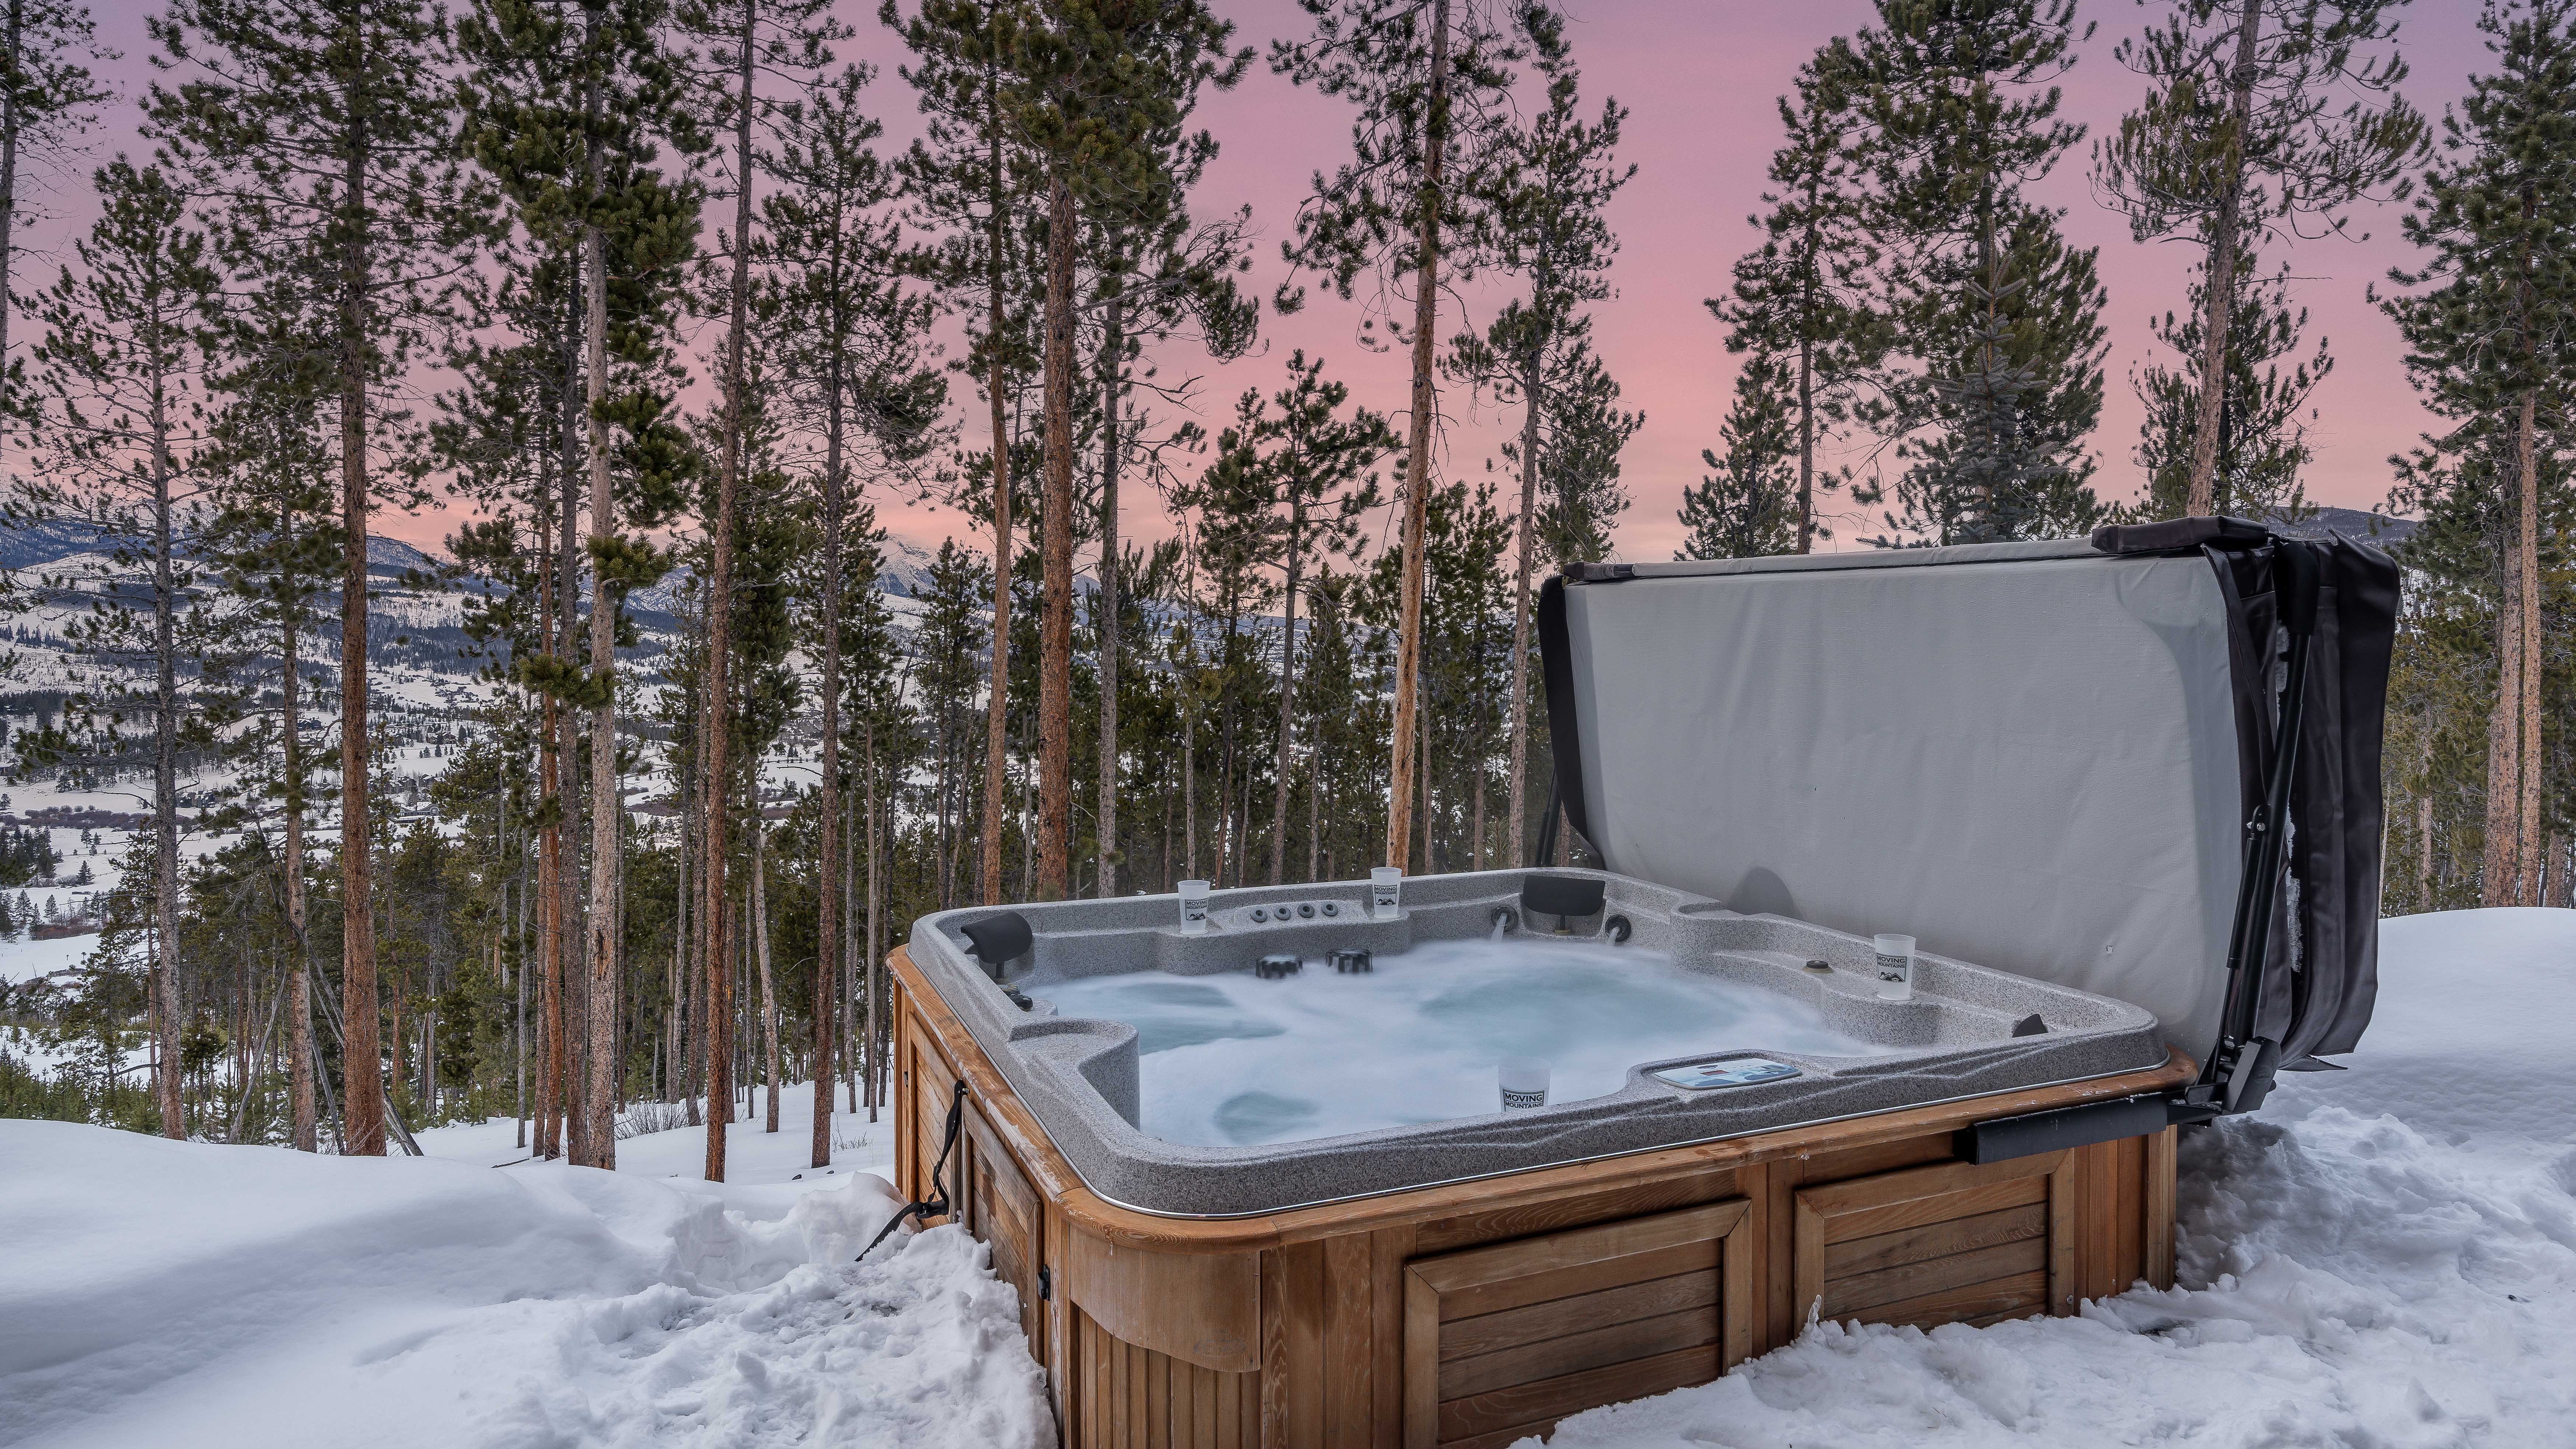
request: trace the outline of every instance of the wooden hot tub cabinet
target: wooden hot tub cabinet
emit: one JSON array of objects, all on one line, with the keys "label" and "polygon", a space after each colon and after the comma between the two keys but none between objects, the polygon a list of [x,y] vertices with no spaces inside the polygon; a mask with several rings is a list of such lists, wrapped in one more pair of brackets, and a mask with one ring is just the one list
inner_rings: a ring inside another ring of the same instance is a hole
[{"label": "wooden hot tub cabinet", "polygon": [[1825,1318],[1925,1326],[2059,1313],[2142,1280],[2169,1288],[2173,1275],[2174,1129],[1977,1166],[1953,1156],[1953,1132],[1972,1122],[2169,1088],[2192,1074],[2180,1052],[2157,1070],[1245,1218],[1193,1221],[1110,1205],[1087,1190],[965,1029],[900,950],[893,953],[897,1188],[923,1199],[956,1081],[969,1091],[947,1185],[958,1220],[990,1246],[995,1273],[1017,1285],[1033,1354],[1045,1368],[1068,1449],[1485,1448],[1544,1431],[1570,1413],[1710,1380],[1742,1360],[1793,1340],[1816,1304]]}]

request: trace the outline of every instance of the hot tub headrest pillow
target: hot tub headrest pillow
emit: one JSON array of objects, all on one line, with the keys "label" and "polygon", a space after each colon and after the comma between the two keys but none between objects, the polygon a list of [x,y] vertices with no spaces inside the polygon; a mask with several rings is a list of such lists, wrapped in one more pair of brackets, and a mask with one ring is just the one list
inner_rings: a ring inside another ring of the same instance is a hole
[{"label": "hot tub headrest pillow", "polygon": [[1533,874],[1524,878],[1521,896],[1522,910],[1558,917],[1579,917],[1592,915],[1603,909],[1605,889],[1601,879]]},{"label": "hot tub headrest pillow", "polygon": [[1033,942],[1033,932],[1025,918],[1016,912],[1004,912],[965,924],[960,928],[978,959],[997,979],[1006,964],[1029,951]]}]

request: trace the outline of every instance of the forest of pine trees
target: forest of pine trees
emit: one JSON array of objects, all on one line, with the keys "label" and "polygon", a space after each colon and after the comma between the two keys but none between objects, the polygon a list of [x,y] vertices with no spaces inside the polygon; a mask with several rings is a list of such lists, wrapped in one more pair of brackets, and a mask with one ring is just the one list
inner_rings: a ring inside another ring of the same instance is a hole
[{"label": "forest of pine trees", "polygon": [[[1620,454],[1643,426],[1594,340],[1617,253],[1626,106],[1586,84],[1568,17],[1539,0],[1301,0],[1276,37],[1243,35],[1202,0],[888,0],[870,15],[808,0],[173,0],[151,20],[152,79],[126,96],[74,0],[0,0],[0,385],[10,524],[94,527],[113,573],[43,584],[94,607],[66,644],[110,678],[7,740],[10,777],[125,775],[148,804],[84,970],[0,999],[69,1065],[41,1080],[0,1056],[0,1110],[356,1154],[399,1150],[421,1125],[515,1115],[529,1152],[610,1167],[630,1108],[775,1132],[785,1084],[812,1083],[815,1166],[830,1161],[833,1114],[880,1111],[885,955],[925,911],[1017,900],[1527,864],[1551,775],[1531,620],[1537,580],[1609,553],[1630,497]],[[2432,118],[2407,104],[2395,0],[2180,0],[2110,17],[2067,0],[1886,0],[1783,81],[1778,142],[1749,235],[1712,241],[1710,313],[1737,362],[1723,423],[1679,509],[1689,559],[2077,536],[2104,522],[2215,511],[2305,521],[2315,392],[2338,360],[2291,297],[2290,245],[2396,203],[2418,260],[2378,289],[2438,429],[2391,467],[2409,582],[2389,716],[2388,910],[2572,902],[2576,393],[2576,0],[2495,0],[2468,100]],[[469,728],[425,742],[383,727],[368,530],[434,504],[457,520],[445,552],[490,700]],[[1348,140],[1282,218],[1211,207],[1204,103],[1260,68],[1347,109]],[[2198,260],[2183,295],[2141,299],[2158,351],[2129,377],[2147,421],[2118,461],[2098,455],[2111,296],[2042,180],[2079,170],[2140,241],[2180,240]],[[1265,318],[1332,307],[1383,355],[1289,356],[1278,385],[1203,397],[1197,367],[1266,347]],[[96,220],[39,269],[12,235],[39,196],[29,156],[94,196]],[[885,512],[928,501],[966,518],[892,607]],[[2089,136],[2061,105],[2070,76],[2138,97],[2114,131]],[[1453,460],[1434,434],[1475,399],[1505,421],[1491,459]],[[140,149],[69,166],[116,106],[140,117]],[[650,589],[680,623],[667,648],[647,643],[628,602]],[[1404,409],[1358,404],[1359,367],[1407,379]],[[883,70],[845,57],[865,24],[901,58]],[[425,791],[390,764],[418,747],[441,752]],[[1245,278],[1271,246],[1291,279],[1263,296]],[[12,843],[17,885],[56,864]]]}]

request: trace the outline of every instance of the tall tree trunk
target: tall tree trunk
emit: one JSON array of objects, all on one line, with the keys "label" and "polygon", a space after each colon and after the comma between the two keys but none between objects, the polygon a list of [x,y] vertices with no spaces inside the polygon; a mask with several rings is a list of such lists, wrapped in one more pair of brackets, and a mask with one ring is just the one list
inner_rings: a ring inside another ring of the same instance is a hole
[{"label": "tall tree trunk", "polygon": [[2519,705],[2521,775],[2517,819],[2519,846],[2520,904],[2542,905],[2542,853],[2546,837],[2542,800],[2543,765],[2541,695],[2543,672],[2541,652],[2541,606],[2543,587],[2537,556],[2539,471],[2536,390],[2524,391],[2518,426],[2521,434],[2518,525],[2518,572],[2522,581],[2518,626],[2521,655]]},{"label": "tall tree trunk", "polygon": [[[755,787],[751,823],[752,844],[751,931],[760,997],[766,1116],[764,1131],[773,1135],[780,1130],[781,1059],[779,1021],[771,962],[765,895],[765,826]],[[829,1073],[818,1070],[816,1074],[828,1093]]]},{"label": "tall tree trunk", "polygon": [[1118,482],[1121,469],[1119,418],[1123,389],[1123,292],[1118,275],[1111,276],[1106,308],[1100,382],[1103,413],[1100,573],[1094,611],[1099,653],[1098,798],[1096,821],[1099,896],[1104,899],[1117,895],[1118,839],[1118,789],[1120,769],[1119,694],[1120,599]]},{"label": "tall tree trunk", "polygon": [[1450,0],[1433,0],[1422,180],[1416,207],[1418,264],[1415,305],[1410,431],[1406,479],[1407,501],[1402,535],[1401,606],[1391,744],[1387,863],[1403,868],[1410,854],[1418,701],[1417,675],[1421,648],[1424,537],[1430,488],[1431,435],[1436,425],[1434,385],[1442,168],[1449,131],[1448,62]]},{"label": "tall tree trunk", "polygon": [[[342,496],[344,534],[341,612],[341,875],[343,923],[343,1154],[381,1157],[386,1151],[368,795],[367,526],[370,500],[367,479],[368,292],[372,288],[366,165],[372,144],[354,115],[342,164],[343,235],[338,305]],[[352,48],[364,53],[363,36]]]},{"label": "tall tree trunk", "polygon": [[[0,86],[0,416],[5,416],[8,351],[8,326],[12,309],[8,288],[14,259],[14,226],[16,209],[19,138],[24,122],[15,86]],[[20,57],[26,0],[6,0],[5,36],[0,36],[0,55]]]},{"label": "tall tree trunk", "polygon": [[1079,243],[1074,199],[1069,179],[1059,173],[1051,178],[1043,355],[1045,470],[1041,513],[1043,594],[1040,645],[1036,896],[1045,901],[1070,895],[1071,768],[1071,668],[1073,605],[1072,548],[1075,261]]},{"label": "tall tree trunk", "polygon": [[860,962],[866,975],[864,1054],[860,1066],[866,1087],[866,1103],[871,1124],[877,1121],[877,1110],[881,1099],[878,1043],[880,1028],[880,967],[878,963],[879,837],[876,809],[877,770],[873,749],[873,729],[871,723],[862,728],[864,825],[867,838],[866,913],[866,948]]},{"label": "tall tree trunk", "polygon": [[[989,367],[988,387],[993,455],[993,643],[990,655],[985,764],[978,882],[983,905],[1001,904],[1003,823],[1007,786],[1007,735],[1012,563],[1012,511],[1003,334],[1005,315],[1004,266],[1007,207],[1002,166],[998,77],[988,84],[988,175],[990,179],[988,247]],[[943,889],[943,908],[949,893]]]},{"label": "tall tree trunk", "polygon": [[[172,521],[168,406],[163,380],[156,370],[150,404],[154,531],[153,577],[155,678],[154,799],[155,876],[154,880],[155,966],[159,984],[157,1099],[163,1136],[181,1140],[188,1136],[181,1091],[180,1019],[183,1008],[177,964],[177,908],[178,882],[176,772],[177,709]],[[151,347],[156,357],[163,351],[156,323]]]},{"label": "tall tree trunk", "polygon": [[293,1149],[310,1153],[318,1150],[314,1042],[304,868],[305,787],[300,735],[299,595],[290,595],[284,605],[284,621],[281,627],[284,827],[284,892],[292,958],[289,976],[290,1140]]},{"label": "tall tree trunk", "polygon": [[1287,844],[1296,673],[1297,605],[1304,540],[1305,504],[1300,480],[1290,479],[1292,494],[1290,524],[1287,536],[1280,674],[1280,716],[1276,753],[1269,885],[1283,883]]},{"label": "tall tree trunk", "polygon": [[1820,206],[1817,186],[1811,181],[1808,189],[1807,212],[1809,220],[1802,253],[1798,367],[1799,457],[1799,516],[1797,552],[1802,555],[1812,553],[1814,530],[1814,474],[1816,437],[1813,372],[1819,229],[1813,220]]},{"label": "tall tree trunk", "polygon": [[[559,1061],[563,1154],[576,1165],[589,1160],[592,1120],[586,1107],[589,981],[585,961],[579,834],[572,822],[582,793],[579,741],[574,705],[561,702],[551,716],[558,735],[555,760],[559,809],[565,820],[558,828],[557,864],[559,979],[561,986]],[[577,657],[578,608],[580,588],[579,502],[586,477],[585,446],[576,433],[568,433],[559,494],[555,543],[557,657],[568,662]],[[576,427],[582,410],[575,406],[567,411],[568,428]]]},{"label": "tall tree trunk", "polygon": [[[2521,900],[2523,743],[2524,597],[2532,582],[2523,572],[2520,499],[2502,526],[2500,584],[2495,617],[2495,636],[2499,670],[2497,691],[2491,714],[2480,897],[2484,907],[2517,905]],[[2516,441],[2520,474],[2528,479],[2536,472],[2535,438],[2530,419],[2534,417],[2536,394],[2526,389],[2517,418]]]},{"label": "tall tree trunk", "polygon": [[2223,408],[2225,373],[2244,191],[2244,136],[2250,122],[2264,0],[2243,0],[2236,49],[2229,74],[2228,141],[2218,170],[2223,193],[2206,231],[2207,252],[2200,385],[2186,504],[2187,515],[2204,517],[2216,511],[2215,482]]},{"label": "tall tree trunk", "polygon": [[[617,895],[622,844],[623,802],[617,766],[614,640],[618,589],[607,562],[619,537],[611,485],[608,425],[603,415],[608,389],[607,253],[605,231],[595,223],[583,228],[583,249],[586,274],[587,424],[590,532],[593,553],[589,659],[592,678],[590,801],[591,862],[586,965],[588,971],[585,1106],[587,1153],[581,1164],[613,1170],[617,1151],[612,1116],[622,1073],[618,1037],[622,945]],[[593,192],[605,185],[600,144],[592,140],[587,163]],[[595,118],[600,108],[596,74],[586,84],[585,106]],[[585,24],[596,32],[600,12],[591,10]]]},{"label": "tall tree trunk", "polygon": [[1510,726],[1511,743],[1507,792],[1510,846],[1506,862],[1515,869],[1526,864],[1525,830],[1529,724],[1530,720],[1529,665],[1533,619],[1534,519],[1540,427],[1540,358],[1533,349],[1522,380],[1525,408],[1521,437],[1521,481],[1519,515],[1516,524],[1515,598]]},{"label": "tall tree trunk", "polygon": [[[725,1181],[727,1127],[732,1115],[731,975],[725,880],[731,770],[727,759],[734,709],[729,677],[735,512],[746,451],[745,384],[749,287],[749,236],[753,215],[752,89],[757,0],[743,0],[744,33],[740,37],[735,142],[736,200],[723,405],[723,431],[715,516],[710,532],[711,563],[708,602],[707,727],[703,735],[707,765],[704,921],[709,1116],[704,1173],[706,1181]],[[726,1105],[721,1116],[712,1109],[720,1099]]]},{"label": "tall tree trunk", "polygon": [[843,471],[843,363],[836,339],[827,377],[826,451],[822,482],[823,619],[819,781],[819,830],[817,951],[813,982],[813,1105],[809,1167],[827,1167],[831,1159],[834,1061],[839,989],[843,976],[841,945],[845,844],[841,830],[840,742]]}]

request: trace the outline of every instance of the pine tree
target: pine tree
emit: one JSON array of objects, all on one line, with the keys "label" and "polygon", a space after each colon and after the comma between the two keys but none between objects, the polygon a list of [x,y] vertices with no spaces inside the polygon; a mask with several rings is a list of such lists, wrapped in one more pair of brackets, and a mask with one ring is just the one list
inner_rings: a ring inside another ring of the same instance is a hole
[{"label": "pine tree", "polygon": [[2407,368],[2432,410],[2453,422],[2401,473],[2401,498],[2418,506],[2481,477],[2511,493],[2490,532],[2498,686],[2490,716],[2481,894],[2484,905],[2537,904],[2544,848],[2540,535],[2569,408],[2569,339],[2576,326],[2576,58],[2575,9],[2563,0],[2533,0],[2530,4],[2493,5],[2481,16],[2497,70],[2472,78],[2470,95],[2444,119],[2442,153],[2426,173],[2423,197],[2405,223],[2408,239],[2433,254],[2425,267],[2391,273],[2400,286],[2419,289],[2385,304],[2408,342]]},{"label": "pine tree", "polygon": [[278,777],[283,839],[279,894],[288,938],[289,1146],[304,1152],[319,1150],[305,865],[307,774],[301,735],[304,643],[341,548],[332,483],[331,437],[325,412],[333,384],[326,363],[302,345],[311,328],[303,288],[265,290],[232,322],[227,372],[217,381],[227,397],[214,425],[212,459],[218,509],[208,528],[210,555],[222,559],[225,587],[246,609],[246,625],[274,632],[279,662]]},{"label": "pine tree", "polygon": [[[2059,230],[2060,213],[2031,204],[2022,194],[2080,140],[2083,128],[2059,118],[2059,87],[2079,38],[2072,0],[1883,0],[1880,24],[1855,36],[1849,73],[1852,99],[1870,128],[1861,145],[1868,169],[1867,224],[1880,241],[1879,302],[1915,366],[1890,380],[1888,398],[1868,415],[1912,463],[1892,490],[1898,506],[1885,517],[1891,533],[1946,543],[2033,536],[2018,530],[2084,528],[2099,510],[2084,482],[2094,466],[2084,447],[2102,403],[2103,296],[2092,251],[2070,247]],[[1892,489],[1878,482],[1853,490],[1863,504],[1883,503]]]},{"label": "pine tree", "polygon": [[401,371],[425,336],[448,320],[444,291],[481,220],[458,163],[448,28],[425,0],[322,0],[285,9],[257,0],[175,0],[149,27],[180,83],[154,87],[148,111],[181,169],[233,199],[226,251],[243,269],[319,288],[331,322],[324,341],[336,358],[342,521],[340,732],[342,787],[340,845],[346,1033],[343,1149],[355,1155],[383,1155],[385,1130],[371,865],[375,846],[367,787],[367,518],[378,497],[418,502],[420,484],[398,470],[371,467],[388,443],[386,420],[371,416],[370,391]]},{"label": "pine tree", "polygon": [[1497,263],[1528,278],[1528,296],[1508,301],[1482,337],[1459,338],[1457,369],[1517,396],[1523,414],[1512,458],[1519,468],[1511,698],[1507,725],[1512,741],[1507,791],[1512,844],[1506,862],[1521,865],[1530,708],[1531,611],[1541,454],[1568,429],[1563,414],[1575,410],[1568,395],[1581,386],[1590,318],[1581,309],[1610,295],[1606,272],[1618,246],[1606,223],[1606,206],[1637,169],[1614,160],[1627,110],[1612,99],[1604,101],[1597,120],[1587,122],[1577,110],[1580,74],[1572,61],[1562,15],[1532,4],[1515,15],[1535,73],[1547,83],[1547,106],[1525,126],[1509,129],[1496,160],[1494,214]]},{"label": "pine tree", "polygon": [[[821,436],[822,450],[814,505],[820,517],[819,577],[808,592],[820,602],[821,708],[817,815],[819,828],[813,1051],[819,1063],[833,1056],[831,1001],[840,980],[844,857],[841,790],[842,624],[850,605],[844,566],[857,471],[891,480],[925,459],[941,440],[946,380],[925,363],[922,342],[934,308],[901,279],[899,226],[878,214],[895,193],[895,177],[868,146],[882,128],[858,108],[871,71],[851,66],[828,79],[818,78],[781,115],[779,147],[768,163],[780,186],[763,200],[768,280],[760,308],[791,386],[786,400],[802,427]],[[831,1147],[831,1075],[816,1071],[811,1166],[828,1166]],[[863,585],[860,600],[875,601]]]},{"label": "pine tree", "polygon": [[[2219,442],[2209,504],[2212,512],[2295,522],[2312,512],[2304,497],[2300,475],[2312,457],[2307,430],[2316,418],[2310,399],[2335,364],[2324,338],[2305,359],[2292,358],[2306,331],[2307,312],[2289,306],[2287,265],[2269,282],[2248,281],[2254,261],[2240,256],[2238,298],[2229,317]],[[2157,363],[2132,376],[2133,388],[2144,407],[2137,458],[2147,480],[2143,513],[2150,518],[2183,517],[2187,508],[2200,388],[2196,374]],[[2190,307],[2150,321],[2150,333],[2193,369],[2204,355],[2203,278],[2194,282]]]},{"label": "pine tree", "polygon": [[115,572],[148,563],[151,610],[147,638],[134,639],[113,575],[95,580],[103,606],[74,638],[95,653],[138,655],[150,661],[155,680],[146,706],[153,720],[152,904],[156,1098],[163,1136],[188,1136],[181,1096],[180,1029],[185,1015],[178,948],[179,836],[176,766],[185,702],[177,678],[183,638],[202,617],[178,618],[187,576],[182,555],[196,542],[188,511],[205,486],[200,455],[207,449],[205,381],[212,368],[221,283],[204,233],[191,224],[186,201],[158,165],[136,168],[121,155],[94,178],[103,213],[75,248],[80,271],[66,270],[42,300],[40,319],[48,331],[32,354],[40,369],[39,453],[21,501],[39,514],[69,513],[94,525],[112,543],[105,556]]},{"label": "pine tree", "polygon": [[1046,231],[1041,365],[1044,475],[1040,513],[1043,590],[1039,650],[1037,895],[1057,899],[1070,893],[1073,587],[1076,291],[1085,213],[1100,221],[1122,220],[1127,198],[1169,182],[1169,138],[1204,86],[1230,87],[1248,65],[1252,54],[1228,52],[1233,28],[1196,0],[1038,0],[1011,39],[1003,72],[1003,119],[1026,147],[1046,190]]},{"label": "pine tree", "polygon": [[1705,301],[1713,316],[1728,327],[1728,350],[1755,358],[1794,357],[1796,553],[1810,553],[1815,539],[1831,535],[1817,520],[1816,498],[1840,480],[1818,475],[1817,445],[1854,418],[1893,340],[1871,296],[1870,273],[1878,254],[1864,222],[1861,169],[1855,139],[1863,124],[1849,95],[1856,63],[1847,43],[1837,38],[1800,69],[1792,95],[1777,102],[1786,139],[1771,159],[1764,202],[1771,210],[1752,222],[1763,230],[1764,244],[1735,263],[1730,296]]},{"label": "pine tree", "polygon": [[1382,416],[1363,407],[1342,418],[1349,391],[1343,383],[1323,381],[1321,358],[1309,360],[1301,349],[1289,359],[1289,381],[1265,403],[1248,391],[1238,410],[1241,438],[1255,450],[1256,485],[1271,497],[1283,604],[1279,675],[1280,715],[1275,751],[1270,884],[1284,881],[1296,700],[1299,597],[1306,570],[1330,552],[1356,553],[1361,515],[1379,505],[1376,476],[1366,470],[1395,447],[1395,436]]},{"label": "pine tree", "polygon": [[[1401,867],[1411,854],[1423,594],[1423,543],[1429,507],[1439,297],[1443,284],[1471,276],[1490,241],[1491,169],[1507,125],[1503,104],[1519,52],[1477,0],[1298,0],[1316,26],[1306,40],[1274,42],[1268,60],[1274,72],[1356,105],[1352,159],[1328,178],[1319,172],[1282,253],[1293,265],[1320,270],[1346,301],[1364,273],[1376,282],[1369,329],[1383,316],[1391,332],[1410,339],[1412,368],[1402,536],[1386,861]],[[1396,318],[1396,295],[1410,273],[1410,333]],[[1282,313],[1296,310],[1302,295],[1283,285],[1275,304]]]},{"label": "pine tree", "polygon": [[[1554,415],[1539,437],[1539,512],[1535,531],[1540,559],[1552,567],[1603,560],[1610,555],[1610,532],[1629,501],[1621,480],[1621,451],[1645,423],[1643,412],[1620,409],[1621,389],[1586,339],[1579,339],[1557,367]],[[1518,444],[1506,441],[1503,450],[1508,461]]]},{"label": "pine tree", "polygon": [[905,21],[896,0],[882,0],[881,20],[899,32],[916,61],[900,73],[917,91],[926,131],[896,164],[922,217],[946,233],[924,264],[937,286],[967,311],[981,305],[980,327],[970,322],[968,366],[981,374],[988,407],[991,487],[981,507],[993,530],[991,619],[992,687],[987,703],[978,879],[983,904],[1000,904],[1007,737],[1013,520],[1013,448],[1008,416],[1015,388],[1035,360],[1030,321],[1017,289],[1032,260],[1014,210],[1031,162],[1005,114],[1009,33],[1027,21],[1023,0],[925,0],[915,17]]},{"label": "pine tree", "polygon": [[1689,532],[1675,558],[1705,560],[1749,557],[1798,551],[1801,516],[1799,490],[1803,481],[1798,390],[1790,369],[1774,356],[1758,353],[1749,357],[1737,380],[1733,406],[1720,431],[1725,454],[1703,449],[1703,463],[1714,471],[1685,491],[1678,519]]},{"label": "pine tree", "polygon": [[2231,330],[2264,238],[2313,217],[2332,233],[2346,230],[2348,208],[2377,194],[2402,198],[2405,172],[2423,155],[2423,118],[2393,92],[2407,70],[2396,54],[2394,9],[2404,0],[2177,0],[2168,19],[2116,47],[2115,57],[2150,80],[2149,96],[2095,147],[2096,181],[2129,218],[2142,243],[2189,229],[2205,249],[2199,279],[2195,411],[2183,509],[2204,516],[2218,506],[2217,471],[2226,414]]},{"label": "pine tree", "polygon": [[28,212],[25,165],[30,161],[55,161],[76,151],[78,138],[95,119],[96,107],[110,100],[114,93],[94,76],[89,65],[114,58],[96,45],[94,25],[86,7],[61,0],[0,0],[0,418],[6,418],[19,370],[9,357],[9,325],[14,305],[10,285],[18,248],[17,225]]}]

